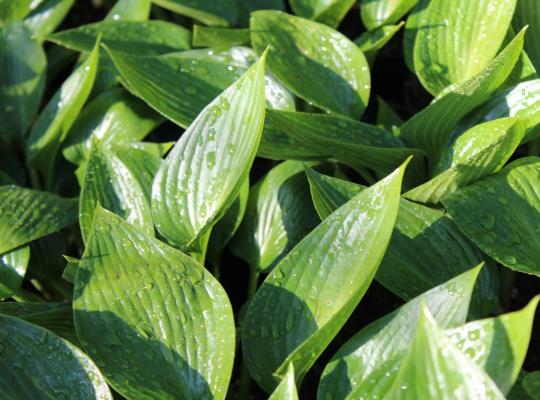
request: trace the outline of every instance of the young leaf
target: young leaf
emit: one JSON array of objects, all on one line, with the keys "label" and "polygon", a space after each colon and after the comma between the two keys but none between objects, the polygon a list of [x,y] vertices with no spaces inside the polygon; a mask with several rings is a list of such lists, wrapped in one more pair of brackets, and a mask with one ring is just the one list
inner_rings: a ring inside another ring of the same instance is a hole
[{"label": "young leaf", "polygon": [[87,99],[92,88],[96,74],[99,51],[99,42],[96,42],[94,48],[87,58],[67,79],[46,105],[33,127],[27,145],[28,163],[42,172],[48,187],[52,184],[53,176],[52,176],[58,151],[67,134]]},{"label": "young leaf", "polygon": [[245,217],[231,245],[231,250],[234,254],[243,259],[255,270],[267,272],[320,222],[312,204],[308,185],[305,178],[303,164],[293,161],[285,161],[274,168],[255,185],[251,189]]},{"label": "young leaf", "polygon": [[370,74],[367,62],[363,54],[356,45],[340,33],[327,26],[278,11],[257,11],[252,14],[250,26],[252,47],[260,54],[269,44],[271,49],[268,60],[269,69],[277,78],[288,86],[294,93],[328,112],[345,114],[358,119],[367,105],[370,92]]},{"label": "young leaf", "polygon": [[16,136],[23,138],[38,110],[45,84],[46,57],[42,47],[39,42],[31,37],[31,31],[21,23],[13,23],[0,28],[0,77],[0,121],[0,136]]},{"label": "young leaf", "polygon": [[336,28],[352,6],[353,6],[356,0],[291,0],[291,8],[293,9],[294,13],[301,17],[321,22],[330,26]]},{"label": "young leaf", "polygon": [[269,400],[298,400],[298,395],[296,387],[294,369],[293,363],[289,363],[286,374],[275,390],[269,398]]},{"label": "young leaf", "polygon": [[236,2],[236,0],[222,0],[218,1],[212,0],[152,0],[157,5],[175,12],[195,19],[211,26],[232,26],[236,21],[238,12]]},{"label": "young leaf", "polygon": [[432,0],[426,8],[416,36],[414,48],[414,68],[423,86],[434,95],[439,93],[445,88],[452,84],[467,81],[483,71],[487,67],[499,50],[509,27],[517,0]]},{"label": "young leaf", "polygon": [[150,15],[151,4],[151,0],[117,0],[116,2],[107,15],[106,20],[112,20],[116,21],[120,20],[139,21],[147,21]]},{"label": "young leaf", "polygon": [[113,399],[105,380],[91,359],[73,345],[50,332],[44,329],[20,319],[0,314],[0,366],[4,372],[0,376],[0,391],[5,399],[29,398],[52,399],[98,399],[109,400]]},{"label": "young leaf", "polygon": [[165,398],[200,399],[224,399],[232,369],[235,343],[234,321],[231,307],[225,292],[214,278],[190,257],[146,235],[113,214],[98,207],[89,241],[77,272],[74,291],[74,317],[77,334],[83,347],[98,364],[115,390],[130,399]]},{"label": "young leaf", "polygon": [[30,248],[27,246],[14,250],[0,256],[0,300],[18,294],[27,269],[30,255]]},{"label": "young leaf", "polygon": [[72,199],[65,199],[49,193],[11,186],[0,186],[0,254],[3,254],[31,241],[59,230],[72,224],[76,223],[78,202]]},{"label": "young leaf", "polygon": [[102,35],[101,40],[110,50],[140,56],[165,54],[171,52],[189,49],[191,45],[191,33],[181,26],[168,22],[155,20],[151,21],[116,21],[112,20],[94,23],[59,32],[49,37],[50,41],[76,51],[91,51],[98,36]]},{"label": "young leaf", "polygon": [[30,29],[37,38],[42,39],[53,32],[63,20],[70,10],[76,0],[42,0],[39,4],[24,21],[25,25]]},{"label": "young leaf", "polygon": [[540,277],[540,265],[537,255],[540,250],[540,242],[536,233],[540,230],[540,197],[536,189],[540,184],[540,159],[535,157],[525,157],[512,162],[498,173],[456,192],[442,201],[452,218],[464,233],[470,239],[484,252],[502,264],[512,269],[525,273],[534,274]]},{"label": "young leaf", "polygon": [[528,56],[529,56],[537,71],[540,71],[540,48],[538,47],[540,35],[540,4],[535,0],[519,0],[517,3],[513,23],[516,28],[520,29],[525,26],[529,26],[530,31],[525,40],[525,49]]},{"label": "young leaf", "polygon": [[369,324],[343,345],[333,357],[325,369],[321,378],[318,391],[318,399],[353,399],[360,395],[365,395],[382,385],[386,385],[389,375],[385,375],[388,366],[393,364],[395,358],[403,358],[403,352],[409,348],[412,342],[423,304],[427,307],[437,321],[443,328],[459,326],[465,322],[473,288],[481,267],[478,266],[416,297],[395,311]]},{"label": "young leaf", "polygon": [[179,247],[187,249],[221,217],[236,198],[241,185],[248,175],[257,150],[261,134],[265,111],[264,82],[265,55],[238,80],[205,108],[178,141],[163,163],[154,180],[152,192],[152,214],[158,231],[169,241]]},{"label": "young leaf", "polygon": [[398,22],[410,9],[414,7],[418,0],[397,0],[393,1],[381,0],[361,0],[360,8],[362,21],[368,30],[371,31],[384,26]]},{"label": "young leaf", "polygon": [[233,29],[209,27],[195,25],[193,28],[193,39],[192,41],[193,47],[228,48],[234,46],[250,46],[250,34],[249,29]]},{"label": "young leaf", "polygon": [[305,374],[347,320],[371,283],[387,246],[398,209],[400,188],[405,165],[383,180],[356,196],[326,219],[297,245],[270,273],[249,304],[242,328],[242,342],[245,361],[252,375],[262,388],[269,392],[277,385],[276,377],[284,377],[289,362],[294,364],[297,382],[301,382]]},{"label": "young leaf", "polygon": [[515,118],[502,118],[478,125],[461,134],[445,152],[434,169],[435,176],[425,183],[405,193],[404,197],[417,202],[426,203],[436,203],[459,188],[470,184],[487,175],[497,172],[508,160],[522,141],[525,131],[525,125],[522,121]]}]

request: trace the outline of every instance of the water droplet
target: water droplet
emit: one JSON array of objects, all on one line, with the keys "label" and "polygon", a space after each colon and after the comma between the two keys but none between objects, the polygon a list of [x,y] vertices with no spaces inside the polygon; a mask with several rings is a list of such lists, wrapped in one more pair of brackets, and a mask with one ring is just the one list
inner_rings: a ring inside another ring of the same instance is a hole
[{"label": "water droplet", "polygon": [[514,256],[510,255],[506,255],[501,257],[501,261],[503,264],[512,265],[516,264],[517,260]]},{"label": "water droplet", "polygon": [[207,157],[207,167],[211,169],[212,168],[214,167],[215,163],[216,153],[214,152],[208,152]]}]

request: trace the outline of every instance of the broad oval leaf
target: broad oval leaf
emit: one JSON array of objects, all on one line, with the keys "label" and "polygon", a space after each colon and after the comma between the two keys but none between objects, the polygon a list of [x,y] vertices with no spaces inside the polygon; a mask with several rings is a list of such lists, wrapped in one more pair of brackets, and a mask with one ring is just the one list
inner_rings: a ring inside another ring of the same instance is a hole
[{"label": "broad oval leaf", "polygon": [[499,50],[509,27],[517,0],[431,0],[425,10],[416,36],[414,50],[414,68],[423,86],[433,94],[437,94],[449,85],[469,80],[481,72],[488,66]]},{"label": "broad oval leaf", "polygon": [[211,26],[228,26],[235,24],[238,14],[236,0],[221,0],[217,1],[213,0],[152,0],[155,4],[172,11],[193,18]]},{"label": "broad oval leaf", "polygon": [[255,270],[267,272],[320,222],[312,204],[308,185],[304,173],[304,168],[301,163],[293,161],[285,161],[272,169],[251,189],[245,217],[231,245],[231,250],[234,254],[243,259]]},{"label": "broad oval leaf", "polygon": [[397,22],[409,11],[414,7],[418,0],[395,0],[391,1],[385,0],[362,0],[360,6],[362,21],[368,30],[372,31],[385,25],[393,24]]},{"label": "broad oval leaf", "polygon": [[94,23],[63,31],[54,34],[48,38],[50,41],[76,51],[91,51],[99,35],[101,35],[101,42],[113,51],[139,55],[159,55],[181,50],[185,50],[191,48],[191,33],[182,26],[164,21],[117,21],[113,20]]},{"label": "broad oval leaf", "polygon": [[0,186],[0,254],[3,254],[31,241],[59,230],[77,222],[77,210],[78,204],[77,200],[62,198],[53,194],[14,186]]},{"label": "broad oval leaf", "polygon": [[45,85],[45,76],[47,60],[41,44],[31,37],[31,31],[21,23],[13,23],[0,28],[0,77],[0,121],[0,136],[13,136],[22,138],[36,115]]},{"label": "broad oval leaf", "polygon": [[344,114],[357,119],[361,116],[369,100],[371,80],[368,64],[361,50],[352,42],[340,33],[327,26],[278,11],[257,11],[252,14],[250,25],[252,46],[259,54],[270,44],[270,53],[268,59],[268,66],[271,72],[291,89],[294,93],[328,112]]},{"label": "broad oval leaf", "polygon": [[269,392],[277,385],[276,377],[283,377],[289,363],[293,363],[298,383],[349,317],[372,281],[387,246],[397,214],[400,188],[405,164],[388,177],[356,196],[326,219],[298,244],[270,273],[249,304],[242,327],[242,342],[245,361],[253,377],[262,388]]},{"label": "broad oval leaf", "polygon": [[155,177],[152,192],[152,213],[157,230],[169,241],[180,248],[188,248],[220,218],[236,198],[241,185],[248,175],[257,150],[262,130],[265,112],[264,82],[265,54],[264,56],[237,81],[206,107],[181,137],[169,154]]},{"label": "broad oval leaf", "polygon": [[540,276],[540,264],[537,256],[540,250],[540,242],[537,234],[540,230],[540,196],[536,189],[540,184],[540,159],[535,157],[524,157],[509,164],[498,173],[460,190],[445,198],[442,202],[452,218],[467,237],[471,240],[484,252],[502,264],[512,269],[522,272]]},{"label": "broad oval leaf", "polygon": [[27,269],[30,256],[30,248],[27,246],[13,250],[0,256],[0,300],[18,294]]},{"label": "broad oval leaf", "polygon": [[234,320],[230,304],[225,292],[213,277],[190,257],[146,235],[113,214],[98,207],[95,218],[94,227],[77,272],[74,291],[74,318],[78,337],[83,347],[97,363],[115,390],[130,399],[224,399],[231,374],[234,356],[235,338]]},{"label": "broad oval leaf", "polygon": [[295,380],[294,367],[292,363],[289,363],[286,374],[275,390],[269,398],[269,400],[298,400],[298,395]]},{"label": "broad oval leaf", "polygon": [[33,32],[33,35],[41,39],[50,34],[57,28],[69,12],[75,1],[76,0],[42,0],[32,12],[27,17],[24,21],[25,25]]},{"label": "broad oval leaf", "polygon": [[0,314],[0,365],[3,371],[0,377],[0,389],[2,396],[7,399],[34,398],[56,400],[60,399],[95,400],[113,400],[112,396],[105,380],[96,366],[83,352],[65,340],[42,328],[17,318]]},{"label": "broad oval leaf", "polygon": [[318,21],[326,24],[332,27],[336,28],[356,1],[354,0],[291,0],[291,8],[293,9],[294,13],[301,17]]}]

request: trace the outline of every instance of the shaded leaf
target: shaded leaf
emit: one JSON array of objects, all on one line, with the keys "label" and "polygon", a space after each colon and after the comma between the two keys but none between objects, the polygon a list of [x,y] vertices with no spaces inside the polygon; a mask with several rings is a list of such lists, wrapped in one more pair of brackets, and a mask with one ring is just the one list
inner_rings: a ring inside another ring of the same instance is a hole
[{"label": "shaded leaf", "polygon": [[294,13],[301,17],[311,19],[324,23],[334,28],[338,26],[349,10],[354,4],[356,0],[291,0],[291,8],[293,9]]},{"label": "shaded leaf", "polygon": [[396,25],[389,25],[383,26],[372,31],[365,32],[354,41],[354,42],[364,53],[371,65],[377,53],[381,48],[391,40],[404,24],[404,21]]},{"label": "shaded leaf", "polygon": [[210,27],[195,25],[193,28],[193,47],[203,47],[224,48],[228,48],[234,46],[250,46],[250,34],[249,29],[233,29]]},{"label": "shaded leaf", "polygon": [[398,0],[394,1],[382,0],[361,0],[360,8],[362,21],[368,30],[371,31],[386,25],[393,24],[399,21],[408,11],[414,7],[418,0]]},{"label": "shaded leaf", "polygon": [[153,0],[153,3],[177,13],[193,18],[206,24],[212,26],[229,26],[235,24],[238,14],[236,0],[222,0],[218,1],[212,0]]},{"label": "shaded leaf", "polygon": [[30,248],[27,246],[14,250],[0,256],[0,300],[18,294],[27,269],[30,255]]},{"label": "shaded leaf", "polygon": [[286,374],[275,390],[269,398],[269,400],[298,400],[298,394],[296,388],[294,370],[293,364],[289,363]]},{"label": "shaded leaf", "polygon": [[517,3],[513,23],[516,28],[520,29],[525,26],[529,25],[530,33],[526,36],[524,45],[527,55],[529,56],[537,71],[540,71],[540,51],[539,47],[540,33],[540,4],[534,0],[518,0]]},{"label": "shaded leaf", "polygon": [[242,26],[248,26],[249,24],[250,15],[253,11],[260,10],[267,10],[271,9],[280,10],[284,10],[285,8],[284,0],[236,0],[239,15],[238,16],[238,23]]},{"label": "shaded leaf", "polygon": [[534,399],[538,399],[538,395],[540,386],[540,371],[535,371],[526,375],[523,380],[522,385],[529,396]]}]

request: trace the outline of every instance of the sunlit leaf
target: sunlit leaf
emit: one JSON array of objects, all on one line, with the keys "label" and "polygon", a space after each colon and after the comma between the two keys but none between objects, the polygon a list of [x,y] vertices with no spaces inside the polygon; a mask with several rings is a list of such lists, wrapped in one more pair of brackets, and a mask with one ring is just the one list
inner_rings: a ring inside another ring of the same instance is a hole
[{"label": "sunlit leaf", "polygon": [[335,28],[341,21],[355,2],[355,0],[291,0],[291,7],[298,16],[318,21]]}]

